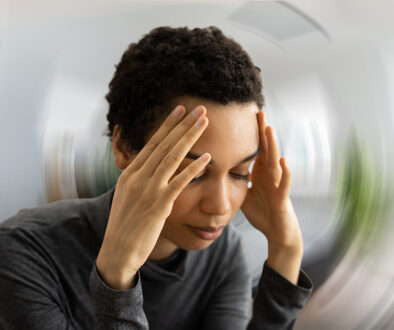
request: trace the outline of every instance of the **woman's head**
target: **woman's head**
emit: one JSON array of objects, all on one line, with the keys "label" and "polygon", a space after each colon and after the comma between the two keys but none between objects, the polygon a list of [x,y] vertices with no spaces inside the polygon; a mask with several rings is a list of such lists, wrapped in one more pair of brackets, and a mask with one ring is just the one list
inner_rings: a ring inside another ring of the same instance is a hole
[{"label": "woman's head", "polygon": [[[214,27],[203,29],[194,29],[161,27],[153,30],[136,44],[132,44],[125,53],[110,84],[110,91],[107,96],[110,106],[107,117],[109,121],[109,135],[116,138],[113,141],[115,160],[119,168],[124,169],[142,148],[167,116],[178,104],[183,105],[188,113],[200,104],[206,107],[209,125],[190,150],[191,155],[200,155],[206,152],[211,154],[211,163],[183,190],[175,201],[170,215],[166,221],[156,247],[151,255],[151,259],[162,259],[178,247],[185,249],[203,249],[213,242],[197,236],[191,227],[225,227],[246,198],[248,169],[259,147],[259,134],[256,112],[263,104],[262,88],[260,70],[254,66],[249,56],[238,43],[224,36],[220,30]],[[173,176],[179,173],[194,160],[186,156]]]},{"label": "woman's head", "polygon": [[115,125],[119,125],[121,130],[121,137],[126,141],[130,151],[140,151],[147,141],[147,136],[152,133],[176,105],[176,99],[182,96],[191,96],[214,101],[223,105],[233,102],[240,103],[255,103],[259,109],[263,106],[262,86],[260,73],[260,69],[253,64],[249,56],[237,42],[225,36],[217,27],[190,29],[186,27],[179,28],[163,27],[156,28],[146,35],[137,43],[131,43],[123,55],[109,86],[110,90],[106,97],[109,103],[108,122],[108,134],[111,138]]}]

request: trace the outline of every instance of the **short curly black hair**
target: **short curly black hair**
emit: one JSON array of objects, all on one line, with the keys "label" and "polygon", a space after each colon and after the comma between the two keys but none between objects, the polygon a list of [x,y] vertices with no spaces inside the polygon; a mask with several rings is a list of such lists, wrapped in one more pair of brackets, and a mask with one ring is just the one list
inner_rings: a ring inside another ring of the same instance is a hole
[{"label": "short curly black hair", "polygon": [[106,134],[111,138],[115,125],[119,125],[121,129],[121,138],[126,140],[130,151],[139,151],[144,147],[146,138],[169,113],[176,106],[175,99],[182,96],[191,96],[210,100],[226,105],[231,102],[244,103],[255,102],[258,108],[262,107],[264,103],[262,92],[261,70],[253,64],[251,58],[241,45],[230,38],[225,36],[220,29],[214,26],[190,29],[186,27],[175,28],[164,26],[155,28],[141,38],[138,43],[132,43],[124,53],[112,79],[109,85],[109,91],[106,98],[109,103],[109,110],[107,115],[108,127]]}]

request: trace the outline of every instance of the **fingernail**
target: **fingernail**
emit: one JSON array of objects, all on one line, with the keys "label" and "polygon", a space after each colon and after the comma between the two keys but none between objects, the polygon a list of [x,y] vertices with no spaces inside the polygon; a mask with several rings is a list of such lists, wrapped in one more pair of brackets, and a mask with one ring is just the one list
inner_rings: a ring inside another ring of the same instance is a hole
[{"label": "fingernail", "polygon": [[183,111],[183,107],[181,106],[177,106],[173,112],[172,113],[173,116],[177,117],[181,115]]},{"label": "fingernail", "polygon": [[202,117],[200,117],[197,121],[194,126],[197,127],[203,126],[202,125],[204,121],[204,118]]},{"label": "fingernail", "polygon": [[207,153],[206,153],[202,155],[199,159],[201,162],[204,162],[211,156]]},{"label": "fingernail", "polygon": [[199,115],[203,112],[203,108],[199,106],[200,107],[198,107],[192,111],[192,116],[196,117],[201,116]]}]

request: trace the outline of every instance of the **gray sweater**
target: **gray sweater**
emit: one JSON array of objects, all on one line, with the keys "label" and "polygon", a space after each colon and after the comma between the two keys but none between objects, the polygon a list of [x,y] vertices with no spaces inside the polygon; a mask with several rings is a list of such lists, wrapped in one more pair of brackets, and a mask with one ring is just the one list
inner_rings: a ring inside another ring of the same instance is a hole
[{"label": "gray sweater", "polygon": [[[312,291],[312,282],[301,269],[297,287],[264,263],[256,295],[252,301],[251,280],[241,242],[240,235],[232,225],[228,225],[221,236],[206,249],[186,251],[179,249],[168,259],[158,262],[148,261],[138,270],[136,286],[130,290],[120,291],[109,288],[97,274],[95,263],[104,235],[114,189],[98,197],[89,199],[64,200],[32,209],[23,209],[14,216],[0,224],[0,329],[41,329],[105,329],[216,330],[291,329],[299,312]],[[253,317],[250,311],[253,303]]]}]

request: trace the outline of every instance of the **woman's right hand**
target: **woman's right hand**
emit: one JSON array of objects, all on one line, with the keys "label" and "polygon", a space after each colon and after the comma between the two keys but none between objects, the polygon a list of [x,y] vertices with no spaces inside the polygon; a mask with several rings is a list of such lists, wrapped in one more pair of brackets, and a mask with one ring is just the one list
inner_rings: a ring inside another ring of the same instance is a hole
[{"label": "woman's right hand", "polygon": [[[206,153],[194,161],[180,173],[173,178],[173,175],[186,155],[208,125],[208,118],[206,118],[206,109],[200,105],[184,118],[185,108],[178,106],[182,113],[175,117],[172,112],[161,126],[135,158],[120,175],[115,190],[108,222],[103,242],[96,261],[97,271],[109,287],[119,290],[124,290],[134,287],[137,270],[145,263],[156,244],[165,222],[171,212],[175,200],[188,183],[207,165],[210,159],[210,155]],[[203,156],[208,155],[208,158],[202,161]],[[198,122],[201,126],[194,126]]]}]

